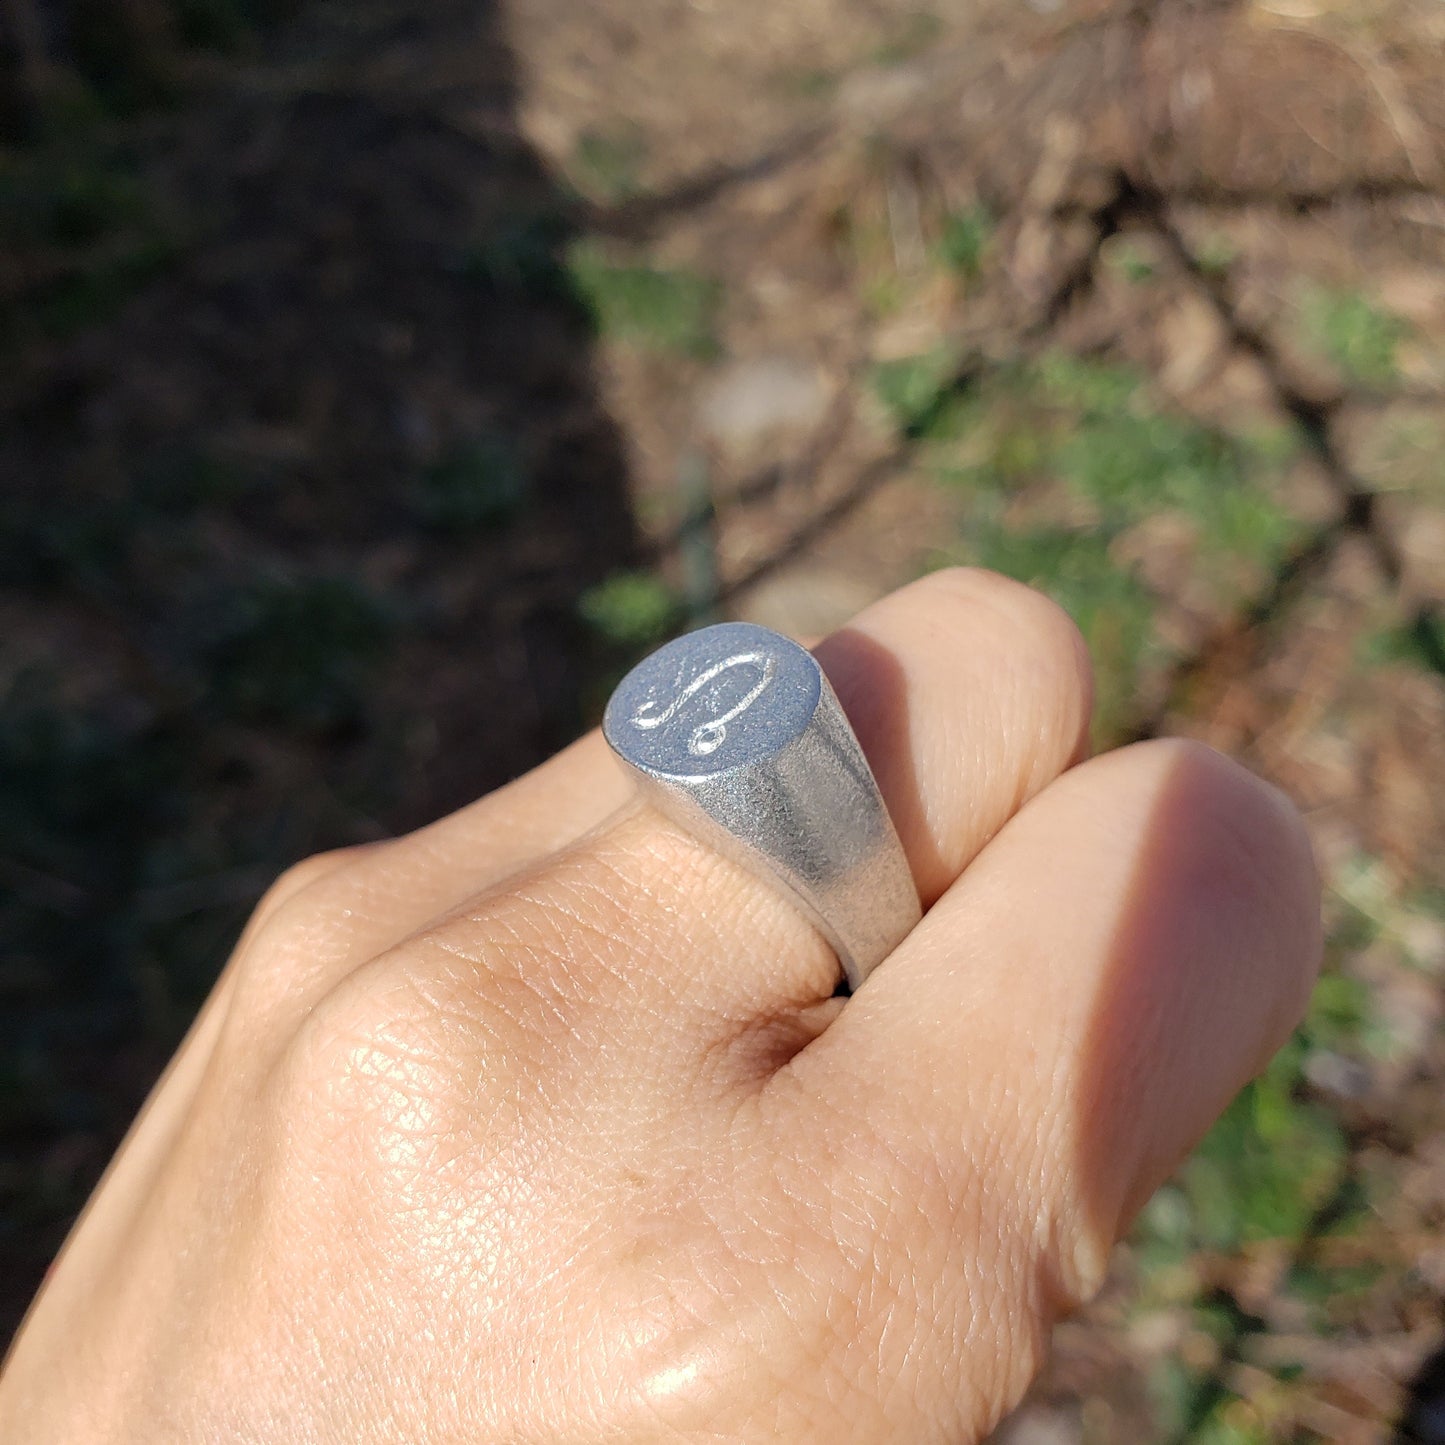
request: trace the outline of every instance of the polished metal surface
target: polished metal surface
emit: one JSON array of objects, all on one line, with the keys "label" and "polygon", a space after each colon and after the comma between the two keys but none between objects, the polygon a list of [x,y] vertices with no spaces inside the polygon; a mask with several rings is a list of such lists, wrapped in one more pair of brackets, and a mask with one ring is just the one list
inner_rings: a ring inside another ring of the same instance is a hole
[{"label": "polished metal surface", "polygon": [[905,855],[860,746],[822,670],[809,652],[778,633],[749,623],[724,623],[680,637],[645,659],[622,680],[609,701],[602,726],[606,739],[653,804],[677,824],[784,891],[804,910],[838,954],[850,988],[855,988],[919,921],[921,908]]}]

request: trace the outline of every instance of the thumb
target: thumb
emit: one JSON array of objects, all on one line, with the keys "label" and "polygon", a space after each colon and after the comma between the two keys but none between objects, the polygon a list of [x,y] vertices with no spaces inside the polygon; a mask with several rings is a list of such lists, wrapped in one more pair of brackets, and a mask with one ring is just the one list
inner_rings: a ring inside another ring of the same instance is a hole
[{"label": "thumb", "polygon": [[911,1412],[897,1427],[976,1440],[1018,1399],[1041,1360],[1051,1321],[1101,1284],[1111,1247],[1137,1210],[1302,1016],[1320,957],[1319,888],[1304,827],[1289,801],[1236,765],[1196,743],[1141,744],[1085,763],[1057,780],[1016,815],[826,1030],[772,1081],[795,1139],[811,1128],[830,1138],[822,1155],[848,1164],[816,1175],[829,1218],[862,1221],[874,1275],[857,1294],[909,1330],[859,1320],[862,1339],[908,1342],[899,1359],[878,1361],[909,1381],[888,1391]]}]

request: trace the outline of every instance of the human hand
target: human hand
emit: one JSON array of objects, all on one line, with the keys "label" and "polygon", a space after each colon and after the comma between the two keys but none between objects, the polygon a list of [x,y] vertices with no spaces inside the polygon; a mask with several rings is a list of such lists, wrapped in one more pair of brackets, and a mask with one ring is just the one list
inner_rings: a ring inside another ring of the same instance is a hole
[{"label": "human hand", "polygon": [[1087,659],[1071,623],[1037,593],[987,573],[951,571],[894,593],[816,649],[874,766],[929,912],[849,1002],[833,999],[837,960],[788,901],[639,805],[596,734],[499,792],[407,838],[312,859],[284,875],[257,910],[211,998],[108,1172],[19,1336],[0,1386],[0,1437],[9,1442],[234,1442],[719,1441],[978,1441],[1017,1400],[1042,1360],[1052,1320],[1096,1289],[1129,1218],[1300,1018],[1319,959],[1318,886],[1304,829],[1289,802],[1235,765],[1193,743],[1151,742],[1082,763],[1091,695]]}]

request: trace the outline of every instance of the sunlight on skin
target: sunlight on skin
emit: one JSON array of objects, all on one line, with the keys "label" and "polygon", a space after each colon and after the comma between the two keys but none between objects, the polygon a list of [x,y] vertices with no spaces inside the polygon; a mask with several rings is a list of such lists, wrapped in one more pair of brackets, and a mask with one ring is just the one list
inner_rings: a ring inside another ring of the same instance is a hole
[{"label": "sunlight on skin", "polygon": [[1090,678],[1076,632],[1053,604],[991,573],[941,573],[883,600],[817,649],[873,765],[929,913],[846,1004],[831,997],[837,961],[801,915],[760,881],[617,793],[616,769],[591,739],[515,785],[416,835],[304,868],[274,893],[77,1230],[21,1333],[0,1386],[0,1436],[78,1442],[328,1438],[435,1445],[486,1437],[558,1440],[981,1440],[1042,1361],[1051,1320],[1099,1284],[1109,1247],[1132,1213],[1298,1019],[1318,960],[1318,886],[1298,816],[1275,792],[1197,744],[1145,744],[1084,763]]}]

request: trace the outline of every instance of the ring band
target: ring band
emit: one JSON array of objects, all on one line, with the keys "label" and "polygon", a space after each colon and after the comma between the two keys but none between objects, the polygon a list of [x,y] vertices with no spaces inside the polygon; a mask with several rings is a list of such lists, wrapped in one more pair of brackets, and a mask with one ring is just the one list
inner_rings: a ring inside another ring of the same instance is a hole
[{"label": "ring band", "polygon": [[920,902],[901,843],[860,745],[821,667],[808,651],[773,630],[747,623],[722,623],[677,638],[643,660],[616,687],[604,713],[603,734],[648,801],[687,832],[790,895],[835,949],[850,988],[855,990],[921,919]]}]

